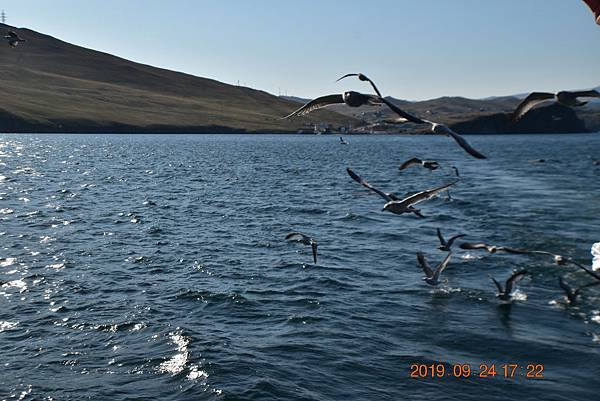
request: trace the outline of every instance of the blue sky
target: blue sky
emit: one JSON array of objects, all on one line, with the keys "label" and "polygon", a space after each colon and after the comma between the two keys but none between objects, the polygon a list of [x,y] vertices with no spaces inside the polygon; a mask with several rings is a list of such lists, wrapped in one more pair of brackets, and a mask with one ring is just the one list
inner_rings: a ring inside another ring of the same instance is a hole
[{"label": "blue sky", "polygon": [[588,8],[580,0],[310,0],[295,1],[287,0],[175,0],[171,1],[137,0],[22,0],[2,4],[7,14],[7,23],[36,30],[72,43],[118,55],[127,59],[232,83],[242,84],[274,93],[311,97],[352,89],[369,90],[358,82],[334,83],[336,78],[348,72],[364,72],[377,82],[384,94],[406,99],[417,100],[449,95],[476,97],[513,94],[530,91],[586,88],[600,85],[600,26],[596,25]]}]

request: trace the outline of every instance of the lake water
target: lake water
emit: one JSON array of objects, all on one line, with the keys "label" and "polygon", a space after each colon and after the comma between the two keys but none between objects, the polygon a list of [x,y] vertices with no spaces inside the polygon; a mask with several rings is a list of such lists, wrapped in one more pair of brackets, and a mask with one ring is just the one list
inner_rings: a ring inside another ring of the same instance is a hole
[{"label": "lake water", "polygon": [[[591,266],[590,245],[600,240],[600,166],[592,166],[592,158],[600,159],[600,135],[467,136],[472,145],[490,158],[483,161],[471,159],[448,138],[427,136],[349,136],[347,147],[331,136],[219,135],[4,135],[0,135],[0,281],[0,399],[47,400],[453,400],[540,400],[594,400],[600,392],[600,286],[583,290],[578,307],[566,307],[557,280],[562,275],[570,284],[590,283],[590,278],[571,266],[555,266],[549,257],[456,250],[443,277],[448,281],[436,290],[424,283],[414,254],[421,249],[436,264],[445,254],[437,249],[436,227],[447,236],[465,232],[468,241],[555,251]],[[460,169],[460,181],[451,191],[451,201],[444,195],[420,205],[425,218],[382,212],[383,200],[351,180],[345,170],[348,166],[378,188],[402,195],[455,180],[450,165]],[[410,378],[411,363],[467,364],[474,370],[471,378]],[[489,274],[503,281],[517,268],[531,272],[519,285],[518,300],[509,306],[499,304]],[[314,265],[309,247],[283,240],[289,231],[302,231],[319,242],[319,261]],[[413,156],[438,160],[443,167],[432,172],[417,166],[399,173],[398,164]],[[544,365],[542,380],[523,377],[529,363]],[[477,373],[481,364],[496,364],[497,376],[480,379]],[[514,378],[503,378],[501,364],[519,364]]]}]

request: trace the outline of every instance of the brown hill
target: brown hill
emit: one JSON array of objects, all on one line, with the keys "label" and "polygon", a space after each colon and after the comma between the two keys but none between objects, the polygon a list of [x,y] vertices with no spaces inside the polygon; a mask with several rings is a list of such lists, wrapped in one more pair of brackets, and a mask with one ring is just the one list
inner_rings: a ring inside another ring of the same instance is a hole
[{"label": "brown hill", "polygon": [[20,29],[0,24],[2,36],[11,28],[28,41],[14,48],[0,42],[0,90],[3,94],[0,106],[0,132],[179,132],[266,131],[295,131],[304,124],[323,121],[336,126],[353,122],[352,118],[329,111],[321,111],[293,121],[278,119],[297,107],[297,103],[281,99],[263,91],[225,84],[217,81],[136,63],[104,53],[77,46],[25,28]]}]

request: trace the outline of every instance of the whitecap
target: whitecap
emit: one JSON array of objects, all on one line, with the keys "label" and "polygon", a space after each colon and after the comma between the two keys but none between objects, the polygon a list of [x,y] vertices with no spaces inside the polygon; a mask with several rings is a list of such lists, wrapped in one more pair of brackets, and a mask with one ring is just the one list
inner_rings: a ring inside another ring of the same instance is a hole
[{"label": "whitecap", "polygon": [[51,242],[55,240],[55,238],[48,236],[44,236],[40,237],[40,243],[47,243]]},{"label": "whitecap", "polygon": [[148,326],[144,323],[136,323],[129,331],[133,332],[134,331],[138,331],[142,330]]},{"label": "whitecap", "polygon": [[473,260],[480,259],[483,257],[479,257],[469,253],[466,253],[461,256],[461,259],[466,260]]},{"label": "whitecap", "polygon": [[10,266],[14,264],[16,260],[16,258],[9,257],[9,258],[0,259],[0,267],[5,267]]},{"label": "whitecap", "polygon": [[14,328],[20,323],[18,322],[0,321],[0,332],[2,332],[13,329]]},{"label": "whitecap", "polygon": [[32,387],[33,386],[29,385],[27,390],[22,391],[18,399],[20,401],[20,400],[24,400],[26,396],[30,394],[32,391]]},{"label": "whitecap", "polygon": [[51,268],[56,270],[60,270],[66,267],[65,263],[58,263],[54,264],[46,265],[47,268]]},{"label": "whitecap", "polygon": [[[178,353],[169,359],[161,363],[158,368],[159,372],[167,373],[174,375],[181,373],[185,369],[190,357],[190,353],[188,347],[190,339],[182,334],[179,329],[175,332],[169,333],[169,338],[177,347]],[[194,380],[208,377],[208,374],[200,369],[196,364],[189,367],[189,372],[187,376],[188,380]]]},{"label": "whitecap", "polygon": [[204,379],[208,377],[208,375],[206,371],[200,370],[198,366],[196,365],[192,365],[186,379],[191,380]]},{"label": "whitecap", "polygon": [[3,286],[8,288],[13,287],[19,289],[19,293],[21,293],[27,290],[27,285],[25,281],[21,279],[17,279],[19,280],[14,280],[4,283]]},{"label": "whitecap", "polygon": [[527,299],[527,294],[519,290],[517,290],[512,293],[512,299],[516,301],[526,301]]},{"label": "whitecap", "polygon": [[174,356],[168,360],[160,364],[159,371],[166,373],[171,373],[169,374],[175,375],[179,373],[184,369],[188,359],[189,354],[186,350],[186,352],[179,353]]}]

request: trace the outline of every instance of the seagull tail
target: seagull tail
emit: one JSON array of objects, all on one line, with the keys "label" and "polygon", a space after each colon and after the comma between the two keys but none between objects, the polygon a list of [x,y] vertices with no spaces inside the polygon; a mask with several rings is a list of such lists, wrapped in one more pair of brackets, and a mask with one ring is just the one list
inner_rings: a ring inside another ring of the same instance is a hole
[{"label": "seagull tail", "polygon": [[412,212],[418,216],[418,217],[422,218],[426,217],[422,214],[421,215],[421,210],[419,209],[412,208],[411,211]]}]

